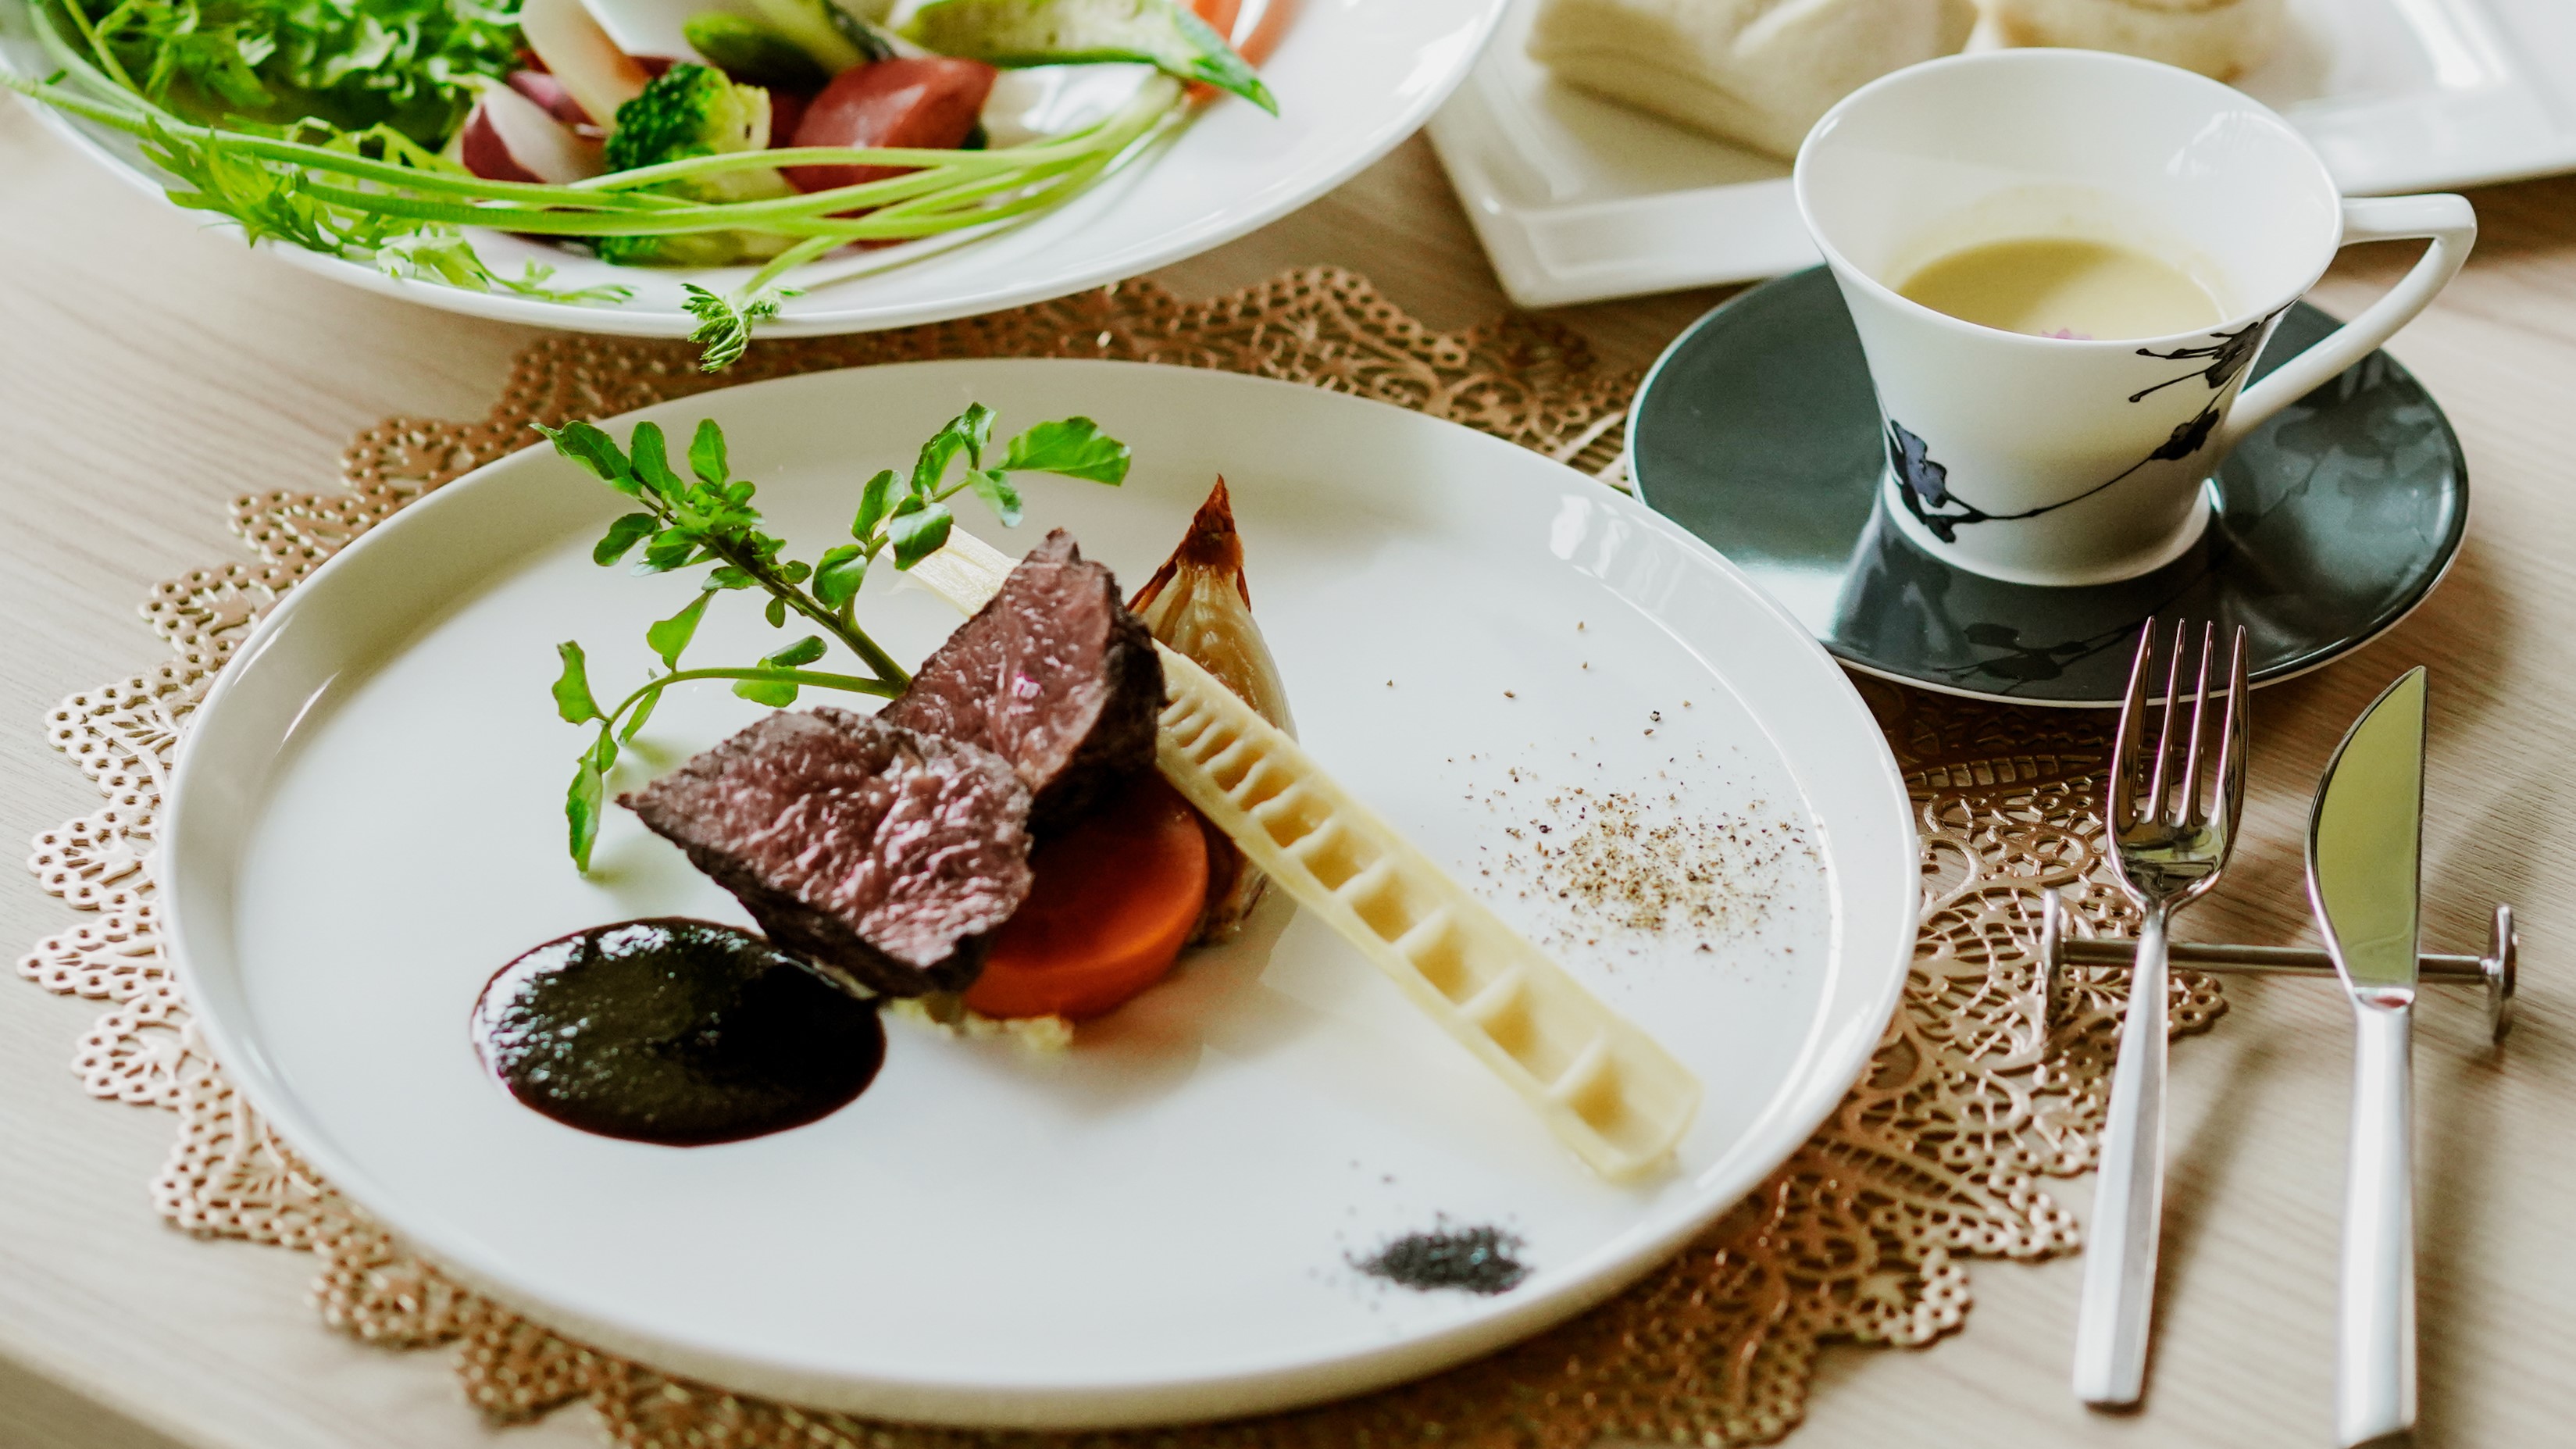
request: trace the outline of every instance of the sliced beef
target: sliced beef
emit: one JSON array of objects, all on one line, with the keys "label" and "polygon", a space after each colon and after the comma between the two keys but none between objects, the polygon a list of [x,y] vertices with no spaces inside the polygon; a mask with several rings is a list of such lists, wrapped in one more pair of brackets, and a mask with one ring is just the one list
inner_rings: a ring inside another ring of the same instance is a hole
[{"label": "sliced beef", "polygon": [[967,987],[981,970],[990,933],[1010,917],[1030,890],[1029,792],[1007,760],[972,743],[918,732],[840,708],[774,714],[700,754],[641,792],[620,797],[651,829],[682,846],[695,866],[737,895],[774,941],[883,994],[902,996]]},{"label": "sliced beef", "polygon": [[1151,764],[1163,692],[1162,670],[1147,628],[1124,604],[1110,569],[1082,558],[1071,537],[1059,529],[1011,571],[997,595],[921,666],[906,693],[881,711],[882,720],[986,747],[1008,759],[1034,795],[1032,823],[1042,833],[1079,816],[1128,773]]}]

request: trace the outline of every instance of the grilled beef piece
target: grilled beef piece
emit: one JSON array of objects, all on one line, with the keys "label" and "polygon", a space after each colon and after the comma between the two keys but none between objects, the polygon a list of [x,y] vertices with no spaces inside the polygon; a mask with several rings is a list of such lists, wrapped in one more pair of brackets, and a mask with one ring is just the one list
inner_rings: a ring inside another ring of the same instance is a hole
[{"label": "grilled beef piece", "polygon": [[1082,558],[1071,536],[1058,529],[1011,571],[999,592],[920,667],[906,693],[883,709],[879,719],[989,748],[1009,760],[1033,794],[1032,828],[1046,832],[1081,815],[1126,774],[1151,764],[1163,692],[1162,669],[1147,628],[1125,607],[1110,569]]},{"label": "grilled beef piece", "polygon": [[642,791],[619,797],[653,830],[680,845],[696,867],[735,894],[774,941],[879,993],[897,996],[964,989],[981,972],[990,934],[1013,914],[1030,889],[1029,793],[1006,759],[970,743],[920,733],[846,710],[824,707],[807,712],[778,712],[716,745]]}]

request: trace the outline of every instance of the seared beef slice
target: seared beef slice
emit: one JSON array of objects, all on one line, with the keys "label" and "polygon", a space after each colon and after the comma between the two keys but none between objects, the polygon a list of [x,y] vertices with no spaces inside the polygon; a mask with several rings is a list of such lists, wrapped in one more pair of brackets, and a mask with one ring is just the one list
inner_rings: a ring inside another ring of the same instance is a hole
[{"label": "seared beef slice", "polygon": [[1029,792],[1003,758],[969,743],[927,735],[840,708],[774,714],[695,757],[641,792],[620,797],[651,829],[682,846],[695,866],[734,893],[775,941],[890,996],[965,988],[981,970],[990,934],[1016,910],[1030,888]]},{"label": "seared beef slice", "polygon": [[1110,569],[1082,558],[1071,537],[1059,529],[1012,570],[997,595],[922,665],[905,694],[882,710],[879,719],[983,746],[1007,758],[1034,795],[1033,826],[1046,831],[1081,815],[1119,778],[1151,763],[1163,691],[1162,669],[1146,625],[1125,607]]}]

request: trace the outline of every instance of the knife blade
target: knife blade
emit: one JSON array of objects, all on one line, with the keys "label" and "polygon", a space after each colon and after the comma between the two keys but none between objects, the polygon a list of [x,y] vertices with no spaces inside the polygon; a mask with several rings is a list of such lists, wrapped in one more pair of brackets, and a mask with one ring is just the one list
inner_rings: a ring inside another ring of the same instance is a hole
[{"label": "knife blade", "polygon": [[2355,1011],[2354,1083],[2341,1259],[2336,1402],[2337,1442],[2348,1449],[2411,1431],[2416,1411],[2411,1142],[2411,1011],[2417,987],[2427,674],[2420,665],[2395,681],[2352,726],[2327,766],[2312,811],[2307,845],[2308,889],[2329,950]]},{"label": "knife blade", "polygon": [[2419,871],[2427,675],[2420,666],[2397,679],[2353,725],[2328,766],[2314,806],[2309,837],[2309,881],[2316,913],[2347,990],[2360,999],[2412,1002],[2417,977],[2420,900]]}]

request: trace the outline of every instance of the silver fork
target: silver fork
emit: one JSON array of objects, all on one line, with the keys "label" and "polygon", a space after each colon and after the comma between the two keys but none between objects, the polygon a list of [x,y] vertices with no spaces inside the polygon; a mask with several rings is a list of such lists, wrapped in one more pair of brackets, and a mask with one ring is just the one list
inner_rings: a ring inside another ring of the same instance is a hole
[{"label": "silver fork", "polygon": [[[2241,815],[2246,756],[2246,642],[2243,628],[2235,629],[2217,738],[2209,740],[2210,677],[2215,651],[2215,624],[2205,625],[2185,718],[2185,624],[2173,625],[2160,710],[2149,741],[2149,695],[2161,627],[2151,618],[2142,632],[2112,752],[2108,815],[2120,880],[2143,914],[2113,1080],[2078,1315],[2073,1385],[2081,1400],[2101,1408],[2133,1405],[2142,1395],[2160,1235],[2167,1035],[2167,943],[2171,913],[2210,890],[2226,865]],[[2204,746],[2212,765],[2203,780]]]}]

